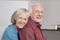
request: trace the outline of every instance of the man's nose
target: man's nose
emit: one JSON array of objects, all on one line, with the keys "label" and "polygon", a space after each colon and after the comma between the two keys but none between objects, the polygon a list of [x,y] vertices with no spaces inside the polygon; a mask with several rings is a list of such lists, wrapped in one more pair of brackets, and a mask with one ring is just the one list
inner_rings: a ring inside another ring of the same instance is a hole
[{"label": "man's nose", "polygon": [[38,17],[39,16],[42,14],[38,13]]},{"label": "man's nose", "polygon": [[38,13],[39,16],[43,15],[41,14],[43,13]]}]

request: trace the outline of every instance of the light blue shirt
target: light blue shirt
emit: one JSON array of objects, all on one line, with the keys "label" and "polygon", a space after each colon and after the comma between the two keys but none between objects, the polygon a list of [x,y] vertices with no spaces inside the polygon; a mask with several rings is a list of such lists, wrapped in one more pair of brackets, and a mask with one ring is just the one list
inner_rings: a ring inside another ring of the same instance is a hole
[{"label": "light blue shirt", "polygon": [[3,35],[2,40],[18,40],[18,37],[17,32],[14,26],[15,25],[9,25],[7,29],[4,31]]}]

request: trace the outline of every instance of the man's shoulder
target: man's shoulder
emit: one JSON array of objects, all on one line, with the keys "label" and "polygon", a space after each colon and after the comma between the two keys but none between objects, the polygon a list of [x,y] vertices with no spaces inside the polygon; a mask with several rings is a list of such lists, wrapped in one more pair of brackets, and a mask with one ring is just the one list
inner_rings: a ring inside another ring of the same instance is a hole
[{"label": "man's shoulder", "polygon": [[25,30],[30,31],[34,31],[35,30],[35,26],[34,22],[30,19],[26,25],[25,28]]}]

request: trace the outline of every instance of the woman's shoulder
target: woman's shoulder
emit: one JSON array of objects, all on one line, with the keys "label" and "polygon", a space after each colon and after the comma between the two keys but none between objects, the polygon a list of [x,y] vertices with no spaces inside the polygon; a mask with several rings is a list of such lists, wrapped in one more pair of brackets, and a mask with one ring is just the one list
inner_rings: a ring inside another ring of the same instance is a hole
[{"label": "woman's shoulder", "polygon": [[17,38],[17,34],[16,30],[15,30],[13,25],[9,25],[4,32],[3,35],[4,36],[1,38],[5,40],[6,38],[10,39],[14,40],[12,39],[16,40],[19,38]]},{"label": "woman's shoulder", "polygon": [[8,31],[13,31],[14,29],[14,25],[12,23],[11,25],[7,25],[9,26],[5,29]]},{"label": "woman's shoulder", "polygon": [[16,33],[16,28],[15,30],[14,25],[10,24],[12,25],[10,25],[6,28],[5,33],[9,34],[14,33]]}]

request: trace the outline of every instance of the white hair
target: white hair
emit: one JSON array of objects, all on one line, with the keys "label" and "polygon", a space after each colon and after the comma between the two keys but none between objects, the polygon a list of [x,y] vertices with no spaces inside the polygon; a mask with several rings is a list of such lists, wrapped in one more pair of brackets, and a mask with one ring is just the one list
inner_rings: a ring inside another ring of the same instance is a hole
[{"label": "white hair", "polygon": [[[30,14],[28,10],[24,8],[21,8],[17,10],[12,14],[11,20],[12,24],[15,24],[16,22],[16,18],[18,15],[23,12],[29,15],[27,15],[29,18],[30,15],[28,14]],[[19,13],[17,12],[21,12]]]},{"label": "white hair", "polygon": [[29,3],[29,11],[32,12],[32,6],[35,5],[42,5],[40,2],[32,1]]}]

